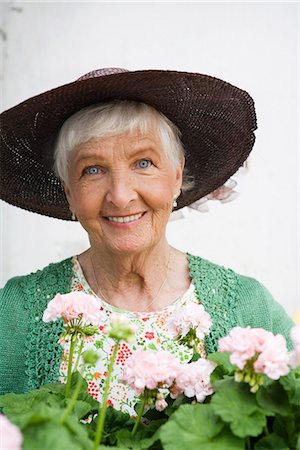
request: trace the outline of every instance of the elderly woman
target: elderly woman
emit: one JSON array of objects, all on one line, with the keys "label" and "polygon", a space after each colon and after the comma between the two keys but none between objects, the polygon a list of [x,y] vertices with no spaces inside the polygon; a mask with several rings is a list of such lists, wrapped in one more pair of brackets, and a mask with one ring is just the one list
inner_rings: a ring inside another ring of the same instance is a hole
[{"label": "elderly woman", "polygon": [[[118,381],[125,359],[136,349],[167,349],[183,361],[191,359],[191,349],[177,343],[168,331],[167,322],[183,305],[200,302],[210,315],[213,324],[210,332],[198,346],[202,357],[217,349],[218,339],[236,325],[258,327],[288,336],[292,322],[259,281],[238,274],[199,257],[184,253],[170,246],[166,238],[166,226],[172,211],[194,203],[222,187],[244,162],[252,149],[256,124],[253,102],[247,93],[225,82],[205,75],[165,71],[145,71],[129,72],[122,69],[95,70],[74,82],[37,96],[3,113],[1,132],[1,199],[28,210],[58,218],[78,220],[89,236],[90,246],[85,252],[49,266],[35,273],[11,279],[2,290],[1,305],[1,357],[0,368],[1,392],[22,392],[48,382],[66,379],[66,370],[63,355],[68,353],[67,343],[58,344],[61,323],[43,323],[42,316],[48,302],[59,292],[83,291],[94,296],[108,319],[113,312],[122,313],[137,327],[136,341],[133,345],[122,344],[118,352],[109,401],[116,408],[132,413],[135,403],[134,393]],[[101,401],[103,383],[113,343],[100,328],[100,336],[85,339],[85,348],[101,348],[102,356],[95,369],[79,367],[89,384],[89,392]]]}]

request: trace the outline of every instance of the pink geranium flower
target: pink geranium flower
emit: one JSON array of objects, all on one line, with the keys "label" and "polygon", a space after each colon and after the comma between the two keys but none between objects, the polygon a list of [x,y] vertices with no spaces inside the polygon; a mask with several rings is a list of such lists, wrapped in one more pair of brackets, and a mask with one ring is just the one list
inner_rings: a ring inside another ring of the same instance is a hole
[{"label": "pink geranium flower", "polygon": [[59,318],[62,318],[66,321],[82,318],[83,322],[96,326],[100,325],[104,319],[104,314],[100,311],[100,307],[96,299],[92,296],[78,291],[67,294],[57,294],[48,304],[43,316],[43,321],[46,322],[54,321]]},{"label": "pink geranium flower", "polygon": [[124,370],[121,375],[120,379],[131,387],[137,395],[141,395],[145,389],[152,390],[162,387],[166,388],[171,386],[178,373],[180,362],[169,352],[161,350],[159,351],[141,350],[135,352],[132,356],[127,359],[124,366]]},{"label": "pink geranium flower", "polygon": [[268,338],[273,335],[269,332],[261,328],[257,329],[248,327],[244,328],[238,326],[233,328],[227,336],[219,340],[219,351],[224,352],[230,352],[230,362],[242,370],[245,366],[246,362],[255,356],[256,352],[260,353],[262,350]]},{"label": "pink geranium flower", "polygon": [[168,405],[168,404],[165,399],[164,394],[160,393],[158,393],[156,398],[155,405],[155,409],[158,411],[163,411]]},{"label": "pink geranium flower", "polygon": [[204,336],[208,334],[212,323],[210,316],[204,309],[203,305],[195,303],[188,303],[188,304],[178,310],[178,311],[174,313],[173,317],[169,319],[167,324],[169,330],[174,337],[183,337],[187,335],[190,329],[194,328],[196,332],[196,336],[200,339],[204,339]]},{"label": "pink geranium flower", "polygon": [[283,376],[287,375],[289,373],[288,360],[288,355],[285,338],[279,334],[275,336],[272,334],[266,341],[257,359],[254,363],[254,367],[255,371],[259,373],[263,373],[272,379],[276,380]]},{"label": "pink geranium flower", "polygon": [[285,375],[289,372],[288,363],[288,356],[286,342],[283,336],[279,335],[274,336],[274,334],[263,329],[246,327],[248,328],[235,327],[230,331],[229,335],[219,340],[219,351],[224,352],[230,352],[230,362],[235,365],[242,371],[248,361],[253,360],[253,367],[257,373],[263,373],[273,379],[277,379],[281,376]]},{"label": "pink geranium flower", "polygon": [[196,397],[198,402],[203,402],[206,396],[210,395],[214,392],[212,386],[210,382],[210,376],[217,365],[211,361],[201,358],[195,362],[187,364],[181,364],[179,373],[176,378],[176,384],[171,389],[171,397],[176,398],[178,394],[182,393],[189,398]]},{"label": "pink geranium flower", "polygon": [[289,359],[289,365],[293,368],[300,366],[300,325],[295,325],[291,330],[291,338],[293,345],[294,349],[291,353]]},{"label": "pink geranium flower", "polygon": [[0,414],[0,449],[7,450],[22,450],[22,443],[23,439],[22,434],[18,427],[13,424],[8,420],[6,416]]}]

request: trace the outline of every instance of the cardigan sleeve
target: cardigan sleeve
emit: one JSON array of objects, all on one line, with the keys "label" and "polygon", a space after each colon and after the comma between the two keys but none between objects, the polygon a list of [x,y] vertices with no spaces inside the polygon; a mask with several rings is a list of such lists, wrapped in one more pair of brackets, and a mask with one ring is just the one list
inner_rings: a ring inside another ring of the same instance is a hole
[{"label": "cardigan sleeve", "polygon": [[63,329],[63,320],[47,323],[43,322],[42,317],[49,301],[59,292],[63,294],[70,292],[73,274],[72,257],[56,263],[52,263],[43,269],[30,274],[13,278],[9,280],[0,293],[0,317],[1,321],[0,340],[0,393],[12,392],[19,393],[28,391],[46,383],[52,383],[57,381],[62,353],[62,348],[58,341],[60,335]]},{"label": "cardigan sleeve", "polygon": [[237,301],[237,310],[236,310],[238,321],[240,326],[249,326],[259,328],[263,328],[275,334],[282,334],[286,339],[289,350],[292,346],[290,338],[290,330],[295,325],[282,306],[276,301],[274,299],[268,290],[261,283],[254,279],[249,277],[238,275],[239,285]]},{"label": "cardigan sleeve", "polygon": [[24,307],[24,294],[22,290],[20,281],[21,277],[14,277],[8,281],[4,287],[0,291],[0,319],[1,323],[0,340],[0,395],[9,392],[15,392],[17,393],[26,391],[27,379],[25,371],[25,346],[28,330],[28,313]]}]

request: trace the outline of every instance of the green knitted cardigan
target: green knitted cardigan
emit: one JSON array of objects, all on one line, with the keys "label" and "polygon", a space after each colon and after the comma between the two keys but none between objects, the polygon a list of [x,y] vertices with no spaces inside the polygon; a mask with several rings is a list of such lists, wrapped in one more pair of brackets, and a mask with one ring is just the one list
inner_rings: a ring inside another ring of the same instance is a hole
[{"label": "green knitted cardigan", "polygon": [[[43,313],[48,303],[58,292],[62,294],[70,292],[73,273],[72,257],[60,262],[49,265],[45,268],[29,275],[15,277],[9,280],[1,291],[0,300],[1,327],[0,338],[0,393],[14,392],[21,393],[38,387],[43,384],[56,382],[58,378],[62,351],[62,347],[58,342],[59,336],[63,328],[62,320],[45,324],[42,320]],[[199,300],[212,317],[213,325],[210,335],[206,337],[206,351],[210,353],[217,350],[218,339],[228,333],[230,329],[238,325],[242,326],[261,327],[276,333],[281,333],[288,339],[290,329],[293,324],[280,305],[275,302],[267,290],[257,281],[251,278],[239,275],[233,271],[212,263],[199,257],[188,255],[190,275],[196,288],[196,293]]]}]

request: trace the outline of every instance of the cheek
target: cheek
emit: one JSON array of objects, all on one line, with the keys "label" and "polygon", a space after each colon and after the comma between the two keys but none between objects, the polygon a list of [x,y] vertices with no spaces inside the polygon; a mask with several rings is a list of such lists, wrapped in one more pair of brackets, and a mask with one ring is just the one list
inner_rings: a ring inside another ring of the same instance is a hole
[{"label": "cheek", "polygon": [[89,217],[93,215],[97,211],[98,213],[102,203],[102,197],[100,189],[93,189],[81,188],[75,190],[73,198],[76,206],[77,214],[83,217]]},{"label": "cheek", "polygon": [[172,184],[170,184],[170,179],[166,177],[166,178],[162,179],[156,178],[158,179],[152,179],[150,183],[145,182],[143,186],[143,197],[150,207],[155,210],[167,210],[169,211],[172,207],[174,192],[174,188]]},{"label": "cheek", "polygon": [[161,191],[157,191],[153,190],[148,196],[144,196],[144,200],[147,205],[154,213],[158,215],[161,214],[169,213],[171,209],[172,202],[172,198],[169,193],[165,192],[166,193],[162,194]]}]

